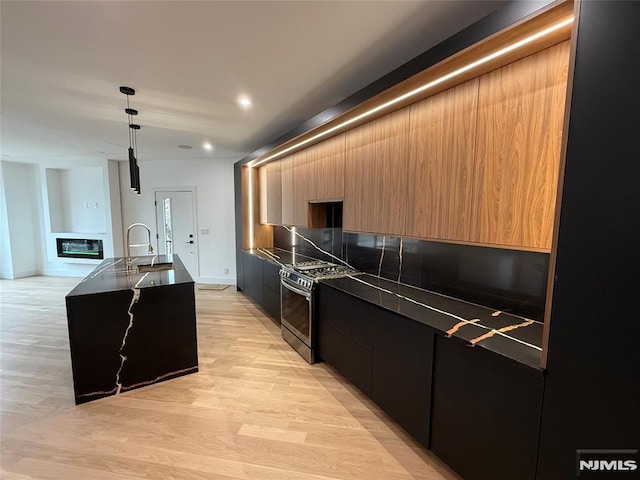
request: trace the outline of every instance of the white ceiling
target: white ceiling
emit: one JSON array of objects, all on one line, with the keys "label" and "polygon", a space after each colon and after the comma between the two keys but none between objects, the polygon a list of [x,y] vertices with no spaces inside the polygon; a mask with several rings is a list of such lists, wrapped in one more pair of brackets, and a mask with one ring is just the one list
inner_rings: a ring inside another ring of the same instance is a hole
[{"label": "white ceiling", "polygon": [[[35,162],[54,159],[125,159],[128,140],[126,97],[118,92],[120,84],[136,88],[136,95],[130,98],[132,107],[139,110],[138,156],[140,160],[177,160],[190,158],[237,159],[346,97],[497,8],[504,2],[464,1],[184,1],[0,1],[1,34],[1,147],[3,160]],[[235,102],[240,94],[248,94],[254,101],[253,109],[244,112]],[[207,140],[216,146],[210,154],[200,146]],[[177,144],[193,145],[193,150],[178,150]]]}]

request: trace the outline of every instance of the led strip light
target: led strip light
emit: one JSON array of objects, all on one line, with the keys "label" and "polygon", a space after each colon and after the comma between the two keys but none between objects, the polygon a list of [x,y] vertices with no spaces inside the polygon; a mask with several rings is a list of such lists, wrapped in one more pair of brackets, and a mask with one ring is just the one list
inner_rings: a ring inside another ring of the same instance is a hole
[{"label": "led strip light", "polygon": [[255,163],[249,165],[249,168],[256,167],[264,163],[279,157],[328,135],[347,126],[357,122],[407,99],[417,95],[425,91],[495,59],[505,55],[556,31],[570,24],[574,21],[574,16],[570,17],[512,44],[440,77],[397,97],[362,113],[353,118],[340,123],[324,131],[292,145],[277,153],[268,156]]},{"label": "led strip light", "polygon": [[[417,95],[423,92],[484,64],[509,53],[550,34],[574,22],[574,17],[570,16],[566,19],[550,26],[540,31],[455,70],[395,98],[362,113],[353,118],[344,121],[326,130],[294,144],[281,151],[268,156],[255,163],[248,164],[249,172],[249,233],[250,237],[249,248],[253,249],[255,244],[254,239],[253,185],[251,169],[275,159],[301,147],[324,137],[334,132],[357,122],[407,99]],[[292,240],[294,235],[292,231]]]}]

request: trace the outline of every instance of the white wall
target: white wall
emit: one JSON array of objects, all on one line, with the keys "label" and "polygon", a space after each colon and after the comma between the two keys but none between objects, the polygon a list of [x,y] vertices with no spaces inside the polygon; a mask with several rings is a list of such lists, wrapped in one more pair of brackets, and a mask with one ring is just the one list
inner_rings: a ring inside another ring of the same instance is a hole
[{"label": "white wall", "polygon": [[4,170],[4,162],[0,162],[0,278],[13,278],[13,267],[11,257],[9,229],[7,214],[5,194],[3,168]]},{"label": "white wall", "polygon": [[[7,239],[9,245],[11,268],[7,268],[6,259],[2,260],[3,277],[12,278],[19,278],[39,274],[42,261],[41,197],[39,171],[36,165],[11,162],[3,162],[2,175],[6,213],[6,225],[8,236],[3,235],[2,248],[5,252]],[[5,228],[3,224],[3,233]]]},{"label": "white wall", "polygon": [[103,166],[97,167],[82,167],[70,169],[47,169],[47,186],[49,194],[49,206],[52,232],[106,233],[106,198],[104,186]]},{"label": "white wall", "polygon": [[[195,187],[197,212],[196,225],[196,245],[198,249],[198,274],[195,280],[200,282],[234,284],[236,277],[235,254],[235,238],[233,161],[191,160],[187,161],[139,161],[142,194],[138,196],[130,190],[128,162],[120,162],[120,184],[123,228],[125,232],[128,225],[137,222],[145,223],[151,228],[154,240],[156,235],[156,225],[154,201],[154,192],[180,187]],[[132,231],[132,243],[146,240],[134,236],[141,232]],[[209,235],[201,235],[202,230],[209,230]]]},{"label": "white wall", "polygon": [[104,258],[122,256],[119,180],[117,162],[110,160],[90,160],[58,161],[50,160],[41,162],[39,166],[41,173],[42,210],[47,213],[42,217],[44,243],[41,272],[45,275],[72,276],[85,276],[99,264],[101,260],[62,258],[57,256],[56,238],[87,238],[103,240]]}]

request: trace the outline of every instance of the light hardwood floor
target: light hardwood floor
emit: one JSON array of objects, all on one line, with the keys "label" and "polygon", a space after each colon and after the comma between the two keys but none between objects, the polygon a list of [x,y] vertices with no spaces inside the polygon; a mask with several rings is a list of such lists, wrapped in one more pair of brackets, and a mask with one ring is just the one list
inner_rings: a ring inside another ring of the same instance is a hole
[{"label": "light hardwood floor", "polygon": [[200,372],[80,406],[74,406],[64,296],[80,279],[45,277],[0,281],[1,479],[120,479],[137,478],[160,479],[323,479],[422,479],[437,480],[458,478],[389,419],[383,412],[324,363],[308,366],[280,337],[278,327],[255,305],[231,286],[226,291],[196,290]]}]

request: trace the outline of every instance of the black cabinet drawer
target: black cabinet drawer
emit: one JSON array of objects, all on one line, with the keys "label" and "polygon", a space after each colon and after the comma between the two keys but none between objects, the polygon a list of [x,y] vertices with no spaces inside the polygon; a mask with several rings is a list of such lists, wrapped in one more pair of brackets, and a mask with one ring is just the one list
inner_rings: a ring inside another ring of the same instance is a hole
[{"label": "black cabinet drawer", "polygon": [[265,285],[263,292],[263,307],[266,312],[276,320],[278,324],[280,324],[281,318],[280,291],[275,291]]},{"label": "black cabinet drawer", "polygon": [[371,353],[358,344],[327,324],[322,322],[318,322],[317,329],[317,347],[320,357],[335,368],[354,385],[370,397],[371,394]]},{"label": "black cabinet drawer", "polygon": [[428,448],[434,332],[431,328],[414,321],[388,312],[380,311],[374,325],[372,384],[372,399],[408,432]]},{"label": "black cabinet drawer", "polygon": [[244,277],[243,281],[244,285],[244,292],[255,302],[262,305],[263,301],[263,265],[264,263],[260,258],[248,253],[244,253],[244,259],[243,263]]},{"label": "black cabinet drawer", "polygon": [[435,361],[433,383],[433,397],[430,444],[432,451],[467,480],[518,480],[534,479],[544,380],[541,372],[513,364],[477,347],[470,347],[438,335],[435,339]]},{"label": "black cabinet drawer", "polygon": [[330,326],[368,351],[372,350],[372,320],[377,312],[376,308],[350,295],[338,291],[325,285],[317,284],[318,321]]},{"label": "black cabinet drawer", "polygon": [[279,272],[281,267],[278,265],[267,261],[263,261],[263,280],[264,286],[271,289],[275,291],[279,291],[280,285],[280,279]]}]

